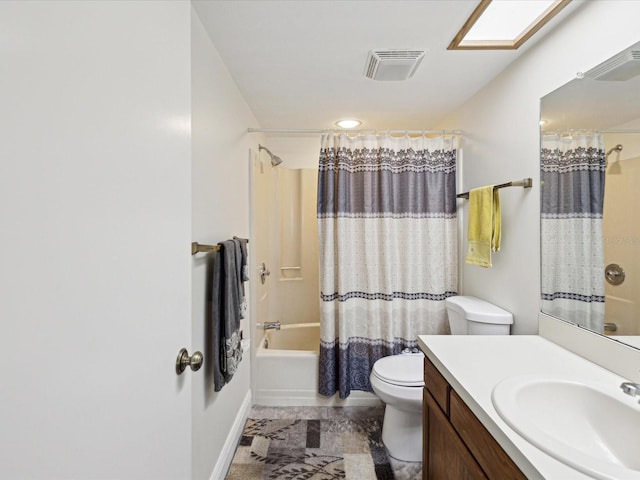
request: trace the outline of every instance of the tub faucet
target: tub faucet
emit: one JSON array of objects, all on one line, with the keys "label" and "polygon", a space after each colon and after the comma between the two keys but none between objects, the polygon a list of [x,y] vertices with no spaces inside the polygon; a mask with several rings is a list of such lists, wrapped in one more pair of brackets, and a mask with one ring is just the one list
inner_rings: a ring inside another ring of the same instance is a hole
[{"label": "tub faucet", "polygon": [[280,330],[281,326],[280,322],[278,321],[274,322],[266,322],[263,324],[263,328],[264,330],[273,329]]}]

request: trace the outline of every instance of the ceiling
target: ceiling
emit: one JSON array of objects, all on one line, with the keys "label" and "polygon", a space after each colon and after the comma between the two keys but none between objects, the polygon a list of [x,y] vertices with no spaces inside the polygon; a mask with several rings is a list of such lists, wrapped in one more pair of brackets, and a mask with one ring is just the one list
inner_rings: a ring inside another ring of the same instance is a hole
[{"label": "ceiling", "polygon": [[[450,51],[446,48],[480,0],[366,1],[362,0],[250,1],[193,0],[196,11],[229,71],[260,124],[247,127],[295,129],[334,129],[334,122],[342,118],[356,118],[363,121],[362,129],[422,129],[437,128],[439,123],[561,22],[579,3],[574,1],[517,51]],[[405,48],[426,50],[425,56],[415,75],[406,81],[375,81],[362,76],[369,49]]]}]

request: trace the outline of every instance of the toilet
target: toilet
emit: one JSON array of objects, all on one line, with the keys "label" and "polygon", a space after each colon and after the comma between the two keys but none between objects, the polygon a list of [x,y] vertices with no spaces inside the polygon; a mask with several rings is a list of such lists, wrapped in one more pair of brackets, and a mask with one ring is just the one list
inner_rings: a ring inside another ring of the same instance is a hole
[{"label": "toilet", "polygon": [[412,353],[406,350],[401,354],[384,357],[375,362],[370,377],[371,386],[376,395],[386,404],[382,432],[382,440],[389,453],[392,457],[402,461],[417,462],[422,460],[422,399],[424,383],[423,378],[423,369],[424,355],[420,352]]},{"label": "toilet", "polygon": [[[371,386],[376,395],[386,404],[382,432],[382,439],[390,456],[401,461],[414,462],[422,462],[422,400],[424,383],[423,378],[423,363],[424,355],[416,349],[405,349],[401,354],[384,357],[375,362],[370,377]],[[453,296],[445,300],[451,335],[508,335],[513,321],[512,315],[499,307],[477,298],[469,296]]]},{"label": "toilet", "polygon": [[511,326],[513,322],[513,318],[512,314],[503,309],[478,298],[470,296],[453,296],[445,300],[450,329],[452,335],[509,335]]}]

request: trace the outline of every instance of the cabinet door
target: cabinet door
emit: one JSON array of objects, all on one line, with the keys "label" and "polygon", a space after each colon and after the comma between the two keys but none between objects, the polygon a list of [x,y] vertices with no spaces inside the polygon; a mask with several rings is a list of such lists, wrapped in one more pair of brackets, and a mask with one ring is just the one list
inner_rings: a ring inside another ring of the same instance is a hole
[{"label": "cabinet door", "polygon": [[487,478],[451,425],[429,392],[425,389],[424,396],[424,405],[425,427],[428,431],[425,435],[425,457],[423,467],[423,478],[427,480],[486,480]]},{"label": "cabinet door", "polygon": [[490,478],[505,480],[526,480],[525,476],[464,402],[455,391],[451,389],[450,400],[450,420],[451,424],[487,474]]}]

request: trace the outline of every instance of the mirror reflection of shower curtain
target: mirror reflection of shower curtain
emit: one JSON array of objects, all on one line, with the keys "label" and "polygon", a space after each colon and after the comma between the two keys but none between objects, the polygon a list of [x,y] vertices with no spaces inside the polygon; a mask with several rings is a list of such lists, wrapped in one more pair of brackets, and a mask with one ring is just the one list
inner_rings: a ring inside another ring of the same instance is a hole
[{"label": "mirror reflection of shower curtain", "polygon": [[606,161],[603,136],[595,133],[569,136],[552,135],[543,137],[541,153],[541,177],[542,183],[541,206],[541,248],[543,252],[541,270],[542,311],[596,331],[603,333],[605,304],[603,237],[602,218]]},{"label": "mirror reflection of shower curtain", "polygon": [[435,139],[365,135],[351,138],[346,135],[325,134],[322,139],[318,183],[318,220],[320,249],[321,329],[319,394],[331,396],[338,391],[341,398],[346,398],[352,390],[371,391],[369,376],[374,363],[383,356],[400,353],[403,349],[417,347],[417,334],[439,334],[448,332],[444,300],[457,292],[457,231],[455,185],[457,139],[440,137]]}]

